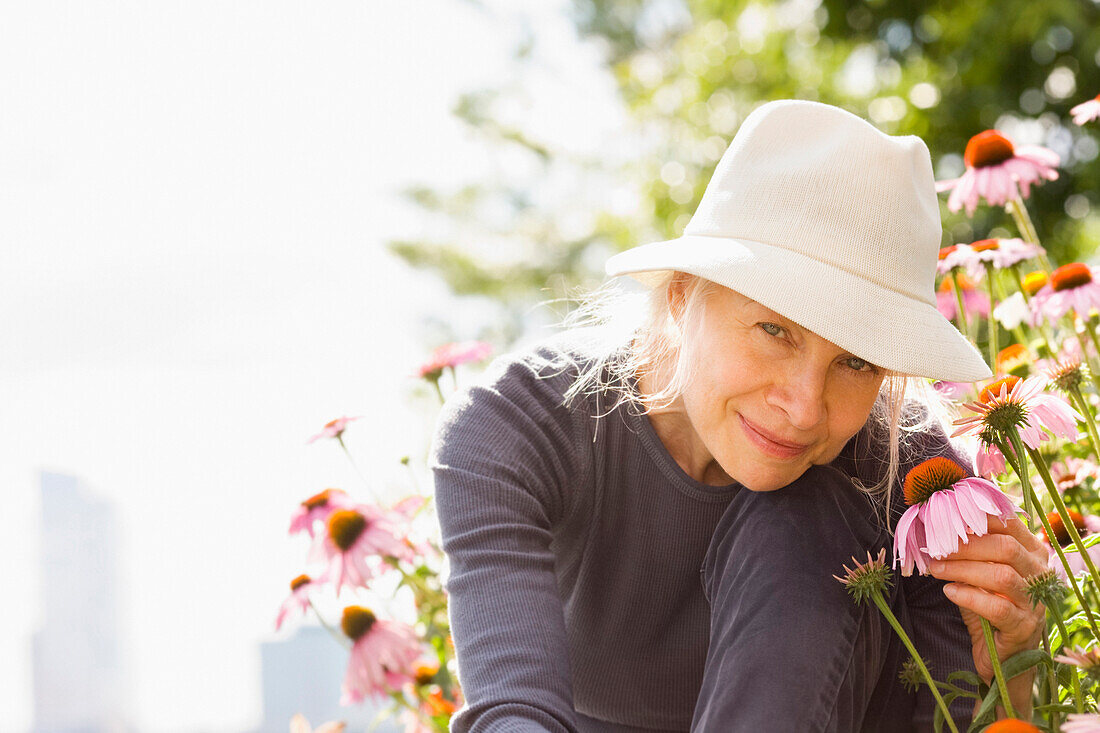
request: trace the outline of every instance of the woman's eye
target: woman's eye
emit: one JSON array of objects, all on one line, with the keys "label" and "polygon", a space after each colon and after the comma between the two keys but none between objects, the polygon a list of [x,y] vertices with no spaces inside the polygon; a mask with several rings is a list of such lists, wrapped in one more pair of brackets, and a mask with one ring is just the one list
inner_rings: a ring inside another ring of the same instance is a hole
[{"label": "woman's eye", "polygon": [[773,323],[764,322],[759,324],[762,329],[771,336],[778,336],[782,334],[783,328]]},{"label": "woman's eye", "polygon": [[857,357],[849,357],[845,362],[848,367],[856,371],[873,371],[874,367],[864,360]]}]

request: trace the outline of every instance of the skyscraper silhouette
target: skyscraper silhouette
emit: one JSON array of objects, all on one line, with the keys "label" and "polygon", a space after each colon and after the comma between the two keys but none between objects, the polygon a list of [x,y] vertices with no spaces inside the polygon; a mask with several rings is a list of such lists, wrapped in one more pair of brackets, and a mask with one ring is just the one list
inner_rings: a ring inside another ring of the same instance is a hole
[{"label": "skyscraper silhouette", "polygon": [[91,495],[75,477],[43,471],[40,475],[41,500],[40,545],[40,594],[41,623],[33,638],[34,732],[39,733],[113,733],[124,730],[122,665],[119,626],[119,525],[114,505]]}]

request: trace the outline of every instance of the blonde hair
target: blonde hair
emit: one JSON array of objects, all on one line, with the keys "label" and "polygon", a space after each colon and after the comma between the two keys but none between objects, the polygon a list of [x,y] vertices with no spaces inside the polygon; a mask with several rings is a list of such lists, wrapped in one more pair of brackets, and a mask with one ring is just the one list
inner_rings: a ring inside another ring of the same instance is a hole
[{"label": "blonde hair", "polygon": [[[698,276],[676,271],[654,273],[645,289],[631,288],[613,279],[579,299],[579,304],[562,322],[593,358],[578,366],[578,374],[564,396],[564,405],[571,406],[580,396],[612,396],[612,405],[594,416],[597,420],[623,406],[637,414],[649,414],[672,405],[696,375],[698,360],[687,357],[691,340],[698,331],[707,298],[723,286]],[[912,457],[907,449],[906,436],[944,423],[941,405],[924,380],[887,372],[865,426],[872,441],[889,446],[884,471],[869,485],[854,477],[857,487],[871,498],[883,526],[887,528],[893,488],[897,482],[901,464]],[[632,385],[640,375],[672,365],[662,388],[651,394],[643,394]],[[669,297],[675,284],[681,286],[682,300],[674,316]],[[917,399],[906,401],[907,394],[915,394]]]}]

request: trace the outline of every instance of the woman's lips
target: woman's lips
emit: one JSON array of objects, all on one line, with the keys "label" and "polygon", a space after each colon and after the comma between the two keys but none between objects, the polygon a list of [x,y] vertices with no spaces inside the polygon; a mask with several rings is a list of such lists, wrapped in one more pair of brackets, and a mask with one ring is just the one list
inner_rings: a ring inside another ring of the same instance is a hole
[{"label": "woman's lips", "polygon": [[765,453],[778,458],[793,458],[802,454],[809,448],[811,444],[801,444],[783,440],[769,433],[747,420],[744,416],[739,414],[740,421],[748,438],[761,450]]}]

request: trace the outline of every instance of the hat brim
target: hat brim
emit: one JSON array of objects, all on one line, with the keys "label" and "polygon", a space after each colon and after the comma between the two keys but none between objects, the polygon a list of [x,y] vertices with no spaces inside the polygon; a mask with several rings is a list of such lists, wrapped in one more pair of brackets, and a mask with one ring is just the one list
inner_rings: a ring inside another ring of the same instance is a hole
[{"label": "hat brim", "polygon": [[677,239],[642,245],[610,257],[605,266],[608,276],[629,275],[649,285],[663,272],[674,270],[693,274],[715,282],[748,297],[872,364],[902,374],[956,382],[971,382],[992,376],[979,351],[931,304],[884,287],[836,267],[786,249],[756,241],[701,235],[686,235]]}]

